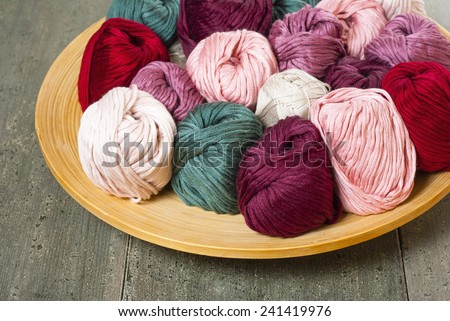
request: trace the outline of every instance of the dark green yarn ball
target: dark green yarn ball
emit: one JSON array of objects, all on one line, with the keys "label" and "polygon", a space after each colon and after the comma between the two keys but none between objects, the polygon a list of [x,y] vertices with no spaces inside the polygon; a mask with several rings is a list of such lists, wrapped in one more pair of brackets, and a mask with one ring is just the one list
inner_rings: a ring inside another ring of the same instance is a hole
[{"label": "dark green yarn ball", "polygon": [[107,18],[111,18],[118,17],[135,21],[144,24],[157,34],[166,45],[168,47],[174,43],[176,39],[176,24],[179,14],[179,10],[180,0],[113,0],[107,14]]},{"label": "dark green yarn ball", "polygon": [[225,102],[216,102],[199,105],[179,124],[178,133],[175,138],[174,163],[174,174],[172,180],[172,186],[174,190],[185,203],[190,206],[198,206],[209,211],[214,211],[221,214],[234,214],[239,213],[237,200],[236,179],[241,158],[246,149],[254,144],[263,135],[262,126],[252,111],[241,105]]}]

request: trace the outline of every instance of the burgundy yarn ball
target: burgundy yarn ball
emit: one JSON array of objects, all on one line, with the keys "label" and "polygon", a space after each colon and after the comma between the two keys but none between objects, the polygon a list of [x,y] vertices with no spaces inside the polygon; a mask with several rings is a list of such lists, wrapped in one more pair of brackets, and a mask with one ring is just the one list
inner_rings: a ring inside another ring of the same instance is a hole
[{"label": "burgundy yarn ball", "polygon": [[247,224],[250,228],[260,233],[272,236],[287,237],[293,237],[323,225],[336,222],[342,214],[342,206],[334,191],[332,174],[327,157],[327,149],[317,129],[310,121],[297,117],[288,117],[267,130],[257,144],[246,151],[241,161],[237,181],[237,185],[239,209],[244,216]]},{"label": "burgundy yarn ball", "polygon": [[382,86],[391,96],[406,125],[417,152],[417,168],[425,172],[450,171],[450,72],[440,64],[433,62],[410,62],[399,64],[389,71],[383,80]]},{"label": "burgundy yarn ball", "polygon": [[338,61],[336,65],[330,67],[325,78],[325,82],[331,86],[333,90],[346,87],[354,87],[363,89],[372,88],[381,88],[382,79],[389,70],[389,68],[386,64],[371,60],[361,60],[358,58],[351,56],[346,56]]},{"label": "burgundy yarn ball", "polygon": [[450,42],[441,33],[435,23],[423,16],[412,14],[403,14],[397,16],[389,22],[381,32],[379,36],[366,46],[365,51],[365,55],[366,59],[374,59],[388,64],[392,67],[402,62],[419,61],[432,61],[440,63],[450,71]]},{"label": "burgundy yarn ball", "polygon": [[140,70],[130,84],[136,84],[140,90],[147,92],[162,103],[169,111],[177,123],[184,119],[190,111],[198,105],[206,102],[205,98],[201,96],[188,74],[186,70],[173,63],[157,61],[149,64]]},{"label": "burgundy yarn ball", "polygon": [[202,1],[194,0],[180,0],[180,14],[177,23],[178,36],[184,52],[187,57],[199,42],[216,32],[221,32],[234,31],[244,29],[255,31],[267,36],[272,22],[272,0],[223,0],[219,1],[213,0],[206,0]]},{"label": "burgundy yarn ball", "polygon": [[152,61],[160,60],[167,61],[169,60],[168,50],[158,36],[147,27],[139,23],[133,21],[120,18],[113,18],[105,21],[101,27],[90,39],[86,47],[82,60],[78,83],[78,87],[79,101],[84,112],[91,104],[97,101],[110,90],[116,87],[125,87],[130,85],[131,81],[140,69]]},{"label": "burgundy yarn ball", "polygon": [[323,79],[328,68],[336,63],[338,59],[345,55],[344,43],[341,39],[343,28],[338,19],[332,14],[326,11],[307,5],[296,13],[288,14],[281,20],[275,21],[269,35],[269,40],[273,48],[279,62],[280,71],[284,71],[290,69],[300,69],[319,79]]}]

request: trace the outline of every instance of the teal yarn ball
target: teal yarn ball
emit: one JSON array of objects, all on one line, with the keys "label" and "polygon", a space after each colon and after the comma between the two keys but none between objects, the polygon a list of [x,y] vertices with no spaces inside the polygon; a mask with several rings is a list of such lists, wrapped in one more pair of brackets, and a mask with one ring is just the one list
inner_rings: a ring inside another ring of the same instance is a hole
[{"label": "teal yarn ball", "polygon": [[157,34],[168,47],[174,43],[176,39],[176,24],[179,13],[179,0],[113,0],[107,14],[107,19],[111,18],[118,17],[135,21],[144,24]]},{"label": "teal yarn ball", "polygon": [[263,134],[261,123],[249,109],[241,105],[227,102],[216,102],[199,105],[179,124],[178,133],[175,138],[174,163],[174,170],[172,180],[172,187],[185,204],[192,206],[197,206],[209,211],[213,211],[220,214],[235,214],[239,213],[237,197],[236,181],[240,161],[245,150],[254,144]]},{"label": "teal yarn ball", "polygon": [[279,19],[283,19],[285,15],[291,13],[295,12],[299,10],[307,4],[314,8],[321,0],[272,0],[273,5],[272,12],[272,20],[274,21]]}]

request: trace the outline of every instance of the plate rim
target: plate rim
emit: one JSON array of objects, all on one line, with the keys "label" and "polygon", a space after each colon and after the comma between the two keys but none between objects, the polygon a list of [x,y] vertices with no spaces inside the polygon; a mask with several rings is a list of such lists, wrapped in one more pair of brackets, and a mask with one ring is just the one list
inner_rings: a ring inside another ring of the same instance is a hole
[{"label": "plate rim", "polygon": [[[98,204],[86,201],[86,197],[61,175],[59,163],[50,154],[45,141],[45,127],[42,121],[42,114],[47,103],[46,98],[46,88],[52,81],[57,68],[67,54],[76,48],[80,49],[78,45],[80,41],[87,42],[83,39],[88,35],[94,33],[105,20],[102,18],[90,26],[74,38],[63,50],[53,62],[42,83],[36,100],[35,117],[35,129],[40,148],[45,161],[52,174],[65,191],[79,204],[102,221],[128,234],[148,242],[161,246],[185,252],[216,257],[247,259],[263,259],[286,258],[313,255],[332,251],[344,248],[370,240],[396,229],[422,215],[447,195],[450,191],[450,172],[427,174],[422,175],[437,177],[442,177],[447,183],[431,197],[429,201],[420,205],[407,214],[369,229],[339,239],[335,239],[320,243],[311,243],[307,245],[296,245],[272,247],[250,248],[227,247],[210,245],[205,243],[201,244],[190,241],[170,238],[143,230],[135,226],[131,226],[119,218],[108,214],[105,209],[100,208]],[[443,34],[450,40],[450,34],[442,27],[437,24]],[[267,243],[279,239],[266,236],[258,236],[258,238],[267,238]],[[358,217],[357,219],[367,219],[367,217]],[[338,223],[329,227],[334,228]],[[104,198],[111,197],[105,194]],[[317,233],[317,230],[308,233]]]}]

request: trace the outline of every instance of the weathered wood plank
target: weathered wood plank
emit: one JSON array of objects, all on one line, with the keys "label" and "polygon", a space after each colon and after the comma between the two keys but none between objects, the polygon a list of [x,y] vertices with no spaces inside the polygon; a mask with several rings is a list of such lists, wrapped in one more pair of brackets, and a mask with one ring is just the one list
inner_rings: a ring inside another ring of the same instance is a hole
[{"label": "weathered wood plank", "polygon": [[401,233],[402,247],[404,254],[404,263],[408,292],[410,300],[450,300],[450,195],[421,217],[400,229]]},{"label": "weathered wood plank", "polygon": [[321,255],[292,259],[260,261],[222,259],[197,256],[166,249],[145,243],[136,239],[132,239],[124,291],[124,300],[406,300],[406,295],[397,233],[393,232],[375,240],[347,249]]},{"label": "weathered wood plank", "polygon": [[0,299],[17,300],[61,300],[120,299],[128,236],[106,225],[84,210],[65,193],[47,169],[39,149],[34,130],[34,105],[40,85],[50,65],[62,49],[79,33],[92,23],[103,16],[110,0],[90,1],[75,1],[27,0],[21,1],[3,0],[0,9],[0,68],[1,72],[0,83],[0,162],[2,166],[0,173],[0,272]]}]

